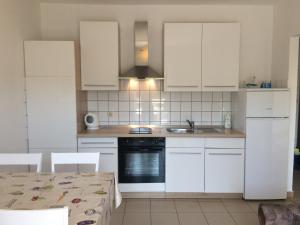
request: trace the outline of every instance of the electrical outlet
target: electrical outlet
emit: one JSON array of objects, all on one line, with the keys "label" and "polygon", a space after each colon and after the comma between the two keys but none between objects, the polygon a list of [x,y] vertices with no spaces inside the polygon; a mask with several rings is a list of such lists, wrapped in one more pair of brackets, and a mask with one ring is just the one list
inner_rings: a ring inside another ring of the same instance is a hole
[{"label": "electrical outlet", "polygon": [[107,112],[108,117],[112,117],[113,116],[112,112]]}]

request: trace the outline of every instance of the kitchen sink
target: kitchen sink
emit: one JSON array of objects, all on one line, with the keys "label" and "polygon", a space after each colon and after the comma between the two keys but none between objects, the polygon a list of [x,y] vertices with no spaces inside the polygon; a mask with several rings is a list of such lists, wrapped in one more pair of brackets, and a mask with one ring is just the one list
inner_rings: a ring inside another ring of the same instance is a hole
[{"label": "kitchen sink", "polygon": [[166,128],[167,132],[172,133],[192,133],[194,132],[193,129],[189,128],[167,128],[167,130]]},{"label": "kitchen sink", "polygon": [[167,132],[172,133],[203,133],[222,133],[224,130],[225,129],[219,128],[201,127],[197,127],[193,129],[189,128],[173,127],[171,128],[166,128]]}]

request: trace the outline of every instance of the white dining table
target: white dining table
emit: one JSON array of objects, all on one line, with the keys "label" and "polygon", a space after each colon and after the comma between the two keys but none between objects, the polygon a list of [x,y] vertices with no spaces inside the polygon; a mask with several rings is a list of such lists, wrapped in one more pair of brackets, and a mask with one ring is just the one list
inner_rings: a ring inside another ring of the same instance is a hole
[{"label": "white dining table", "polygon": [[121,202],[121,196],[113,173],[30,173],[0,173],[0,209],[43,209],[60,207],[64,206],[68,206],[69,210],[69,225],[87,225],[91,224],[100,225],[109,225],[110,218],[113,208],[118,206]]}]

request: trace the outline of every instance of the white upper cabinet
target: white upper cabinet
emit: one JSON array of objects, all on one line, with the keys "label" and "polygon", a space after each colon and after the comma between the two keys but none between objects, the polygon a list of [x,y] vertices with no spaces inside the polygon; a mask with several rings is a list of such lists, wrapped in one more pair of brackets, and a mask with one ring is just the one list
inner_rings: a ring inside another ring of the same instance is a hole
[{"label": "white upper cabinet", "polygon": [[202,23],[164,23],[164,78],[165,76],[164,89],[166,91],[201,91],[201,66],[202,46],[201,42],[202,36]]},{"label": "white upper cabinet", "polygon": [[239,68],[240,46],[240,24],[236,23],[208,23],[203,25],[202,53],[202,91],[238,91],[239,83]]},{"label": "white upper cabinet", "polygon": [[44,77],[55,76],[74,76],[75,72],[75,55],[74,42],[70,41],[24,41],[25,60],[26,76]]},{"label": "white upper cabinet", "polygon": [[82,90],[118,90],[119,64],[119,57],[118,22],[86,21],[84,22],[80,22],[80,35],[81,57],[81,74]]},{"label": "white upper cabinet", "polygon": [[164,26],[164,61],[165,91],[238,91],[239,85],[239,68],[240,46],[240,23],[166,23]]}]

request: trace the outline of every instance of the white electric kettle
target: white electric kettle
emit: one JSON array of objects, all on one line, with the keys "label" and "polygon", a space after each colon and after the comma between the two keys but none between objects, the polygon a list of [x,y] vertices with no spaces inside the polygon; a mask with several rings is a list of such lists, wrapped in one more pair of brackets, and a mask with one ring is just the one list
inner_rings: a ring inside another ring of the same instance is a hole
[{"label": "white electric kettle", "polygon": [[87,113],[84,118],[84,121],[86,126],[88,130],[94,130],[99,129],[99,123],[97,115],[93,113]]}]

